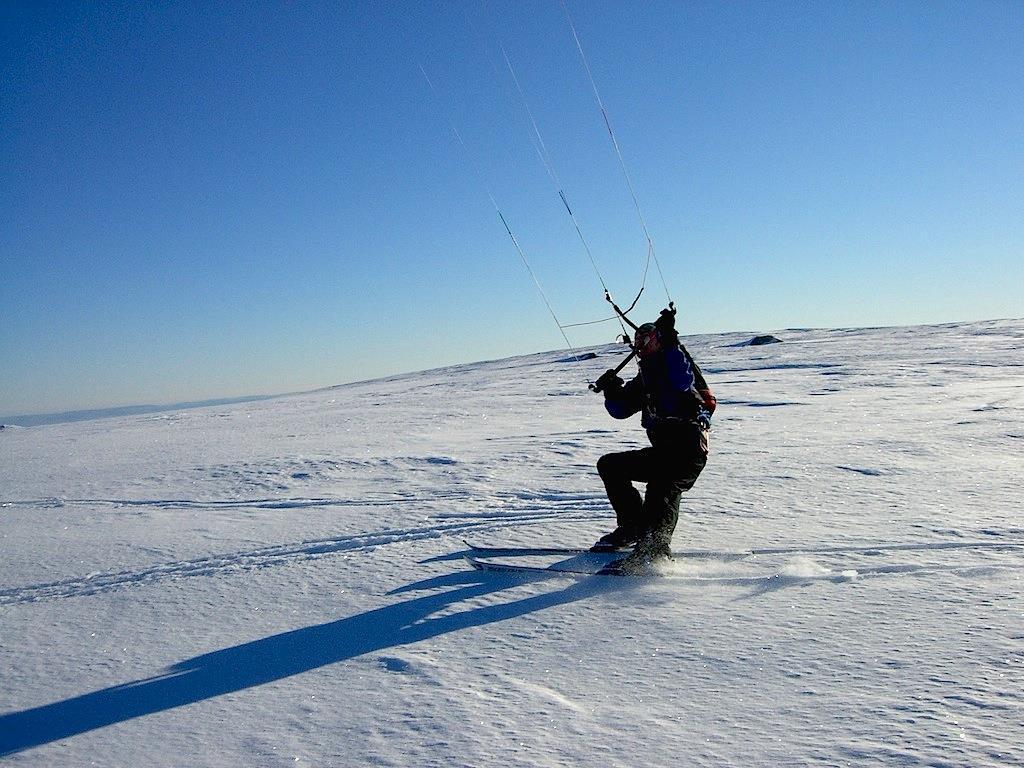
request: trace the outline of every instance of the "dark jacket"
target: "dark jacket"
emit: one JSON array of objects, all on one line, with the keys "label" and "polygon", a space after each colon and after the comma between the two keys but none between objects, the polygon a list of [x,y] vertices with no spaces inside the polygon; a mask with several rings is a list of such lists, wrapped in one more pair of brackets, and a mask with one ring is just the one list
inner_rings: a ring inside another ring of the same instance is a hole
[{"label": "dark jacket", "polygon": [[642,424],[654,443],[659,436],[693,434],[695,425],[700,430],[705,451],[707,442],[707,428],[716,406],[716,400],[696,363],[681,344],[673,344],[639,362],[640,373],[622,386],[605,389],[605,407],[609,414],[616,419],[624,419],[642,411]]}]

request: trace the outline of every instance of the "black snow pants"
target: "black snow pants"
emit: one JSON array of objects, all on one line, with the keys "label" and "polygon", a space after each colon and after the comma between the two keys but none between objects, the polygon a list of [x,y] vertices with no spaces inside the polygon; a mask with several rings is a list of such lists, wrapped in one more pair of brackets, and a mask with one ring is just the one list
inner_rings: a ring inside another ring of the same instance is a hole
[{"label": "black snow pants", "polygon": [[[609,500],[615,512],[618,526],[635,529],[642,536],[650,534],[657,543],[669,545],[678,520],[680,495],[692,487],[706,464],[707,456],[707,434],[695,424],[683,424],[664,430],[647,430],[652,447],[604,455],[598,460],[597,467],[606,489]],[[646,483],[646,491],[643,498],[632,482]]]}]

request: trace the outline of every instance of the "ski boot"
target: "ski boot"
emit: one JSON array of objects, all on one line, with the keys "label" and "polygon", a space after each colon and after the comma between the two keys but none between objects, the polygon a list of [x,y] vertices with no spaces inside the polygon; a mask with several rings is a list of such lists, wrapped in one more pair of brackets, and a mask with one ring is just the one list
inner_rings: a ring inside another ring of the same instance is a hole
[{"label": "ski boot", "polygon": [[671,549],[667,541],[657,537],[648,536],[643,538],[629,555],[625,557],[608,564],[603,570],[605,572],[633,576],[651,575],[656,573],[658,567],[672,561]]},{"label": "ski boot", "polygon": [[615,530],[601,537],[590,549],[591,552],[611,552],[634,545],[640,540],[640,534],[636,529],[625,526],[618,526]]}]

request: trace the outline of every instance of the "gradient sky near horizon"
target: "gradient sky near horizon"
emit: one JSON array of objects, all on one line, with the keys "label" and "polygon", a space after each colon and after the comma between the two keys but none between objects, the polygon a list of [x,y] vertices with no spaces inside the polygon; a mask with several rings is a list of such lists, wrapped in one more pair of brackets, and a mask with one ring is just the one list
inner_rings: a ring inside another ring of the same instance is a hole
[{"label": "gradient sky near horizon", "polygon": [[[400,372],[559,348],[565,345],[487,196],[493,194],[563,324],[607,317],[601,286],[532,142],[532,129],[500,50],[510,57],[562,186],[608,286],[624,302],[638,289],[646,254],[644,236],[559,0],[461,3],[4,3],[0,18],[0,415],[301,390]],[[633,181],[684,333],[913,324],[1024,316],[1024,4],[1017,2],[567,2]],[[569,330],[576,346],[614,340],[615,323]],[[640,313],[653,317],[667,298],[652,270]]]}]

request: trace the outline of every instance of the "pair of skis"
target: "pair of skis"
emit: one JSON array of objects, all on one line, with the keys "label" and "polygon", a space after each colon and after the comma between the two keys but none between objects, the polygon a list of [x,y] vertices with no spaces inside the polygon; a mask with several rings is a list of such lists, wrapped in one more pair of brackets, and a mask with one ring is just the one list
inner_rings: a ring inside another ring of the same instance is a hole
[{"label": "pair of skis", "polygon": [[[627,574],[617,567],[618,559],[629,553],[630,549],[611,549],[594,551],[583,548],[545,547],[492,547],[476,545],[466,540],[469,553],[464,557],[472,567],[480,571],[531,574],[580,576],[601,575],[623,576],[637,574]],[[674,557],[709,559],[728,561],[742,559],[755,554],[753,550],[743,551],[683,550],[674,553]],[[485,559],[499,556],[512,557],[541,556],[557,556],[577,558],[579,562],[560,563],[550,566],[536,566]],[[616,559],[607,560],[606,555],[613,555]]]},{"label": "pair of skis", "polygon": [[[627,575],[615,569],[614,563],[588,549],[555,547],[491,547],[475,545],[467,541],[468,552],[464,558],[477,570],[550,575]],[[964,540],[915,542],[911,543],[889,542],[859,545],[812,545],[747,549],[743,550],[675,550],[674,557],[678,559],[700,559],[728,562],[757,556],[788,555],[832,556],[849,555],[876,557],[895,552],[931,552],[957,550],[978,551],[1001,551],[1024,552],[1024,541],[995,538],[981,541]],[[546,556],[565,556],[569,561],[545,567],[506,562],[488,559],[494,557]],[[611,554],[625,555],[628,550],[612,550]]]}]

